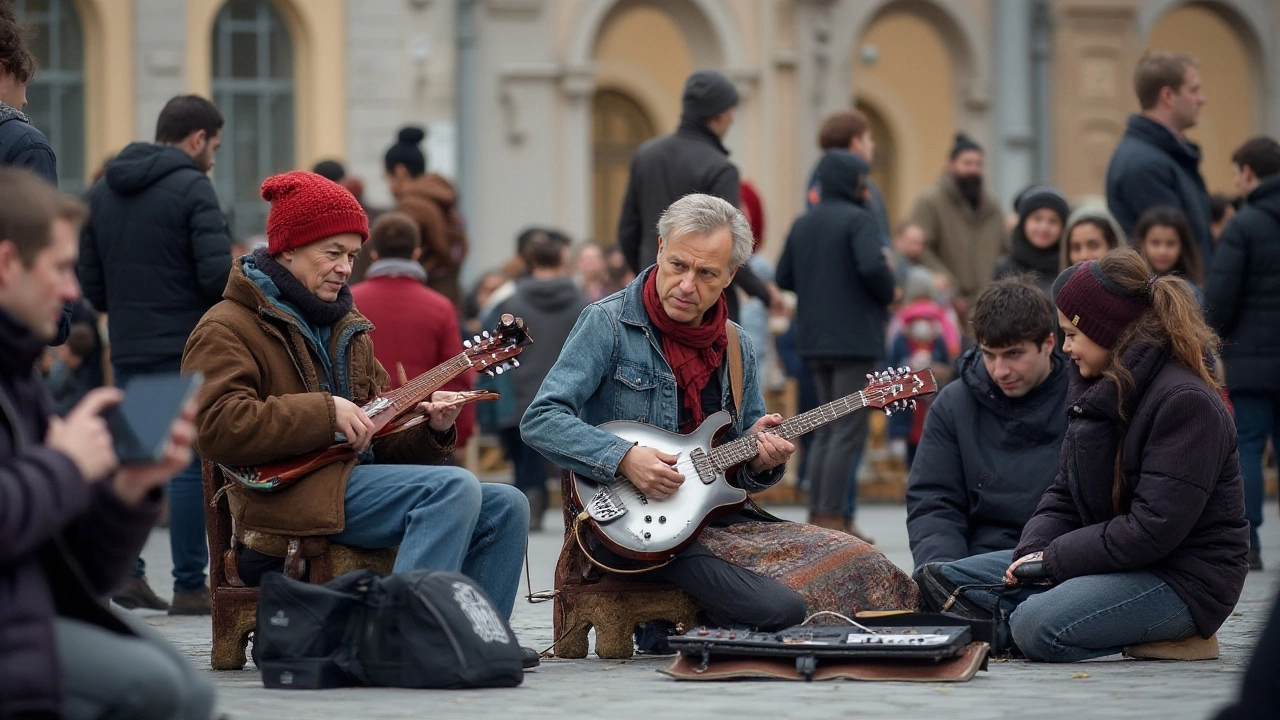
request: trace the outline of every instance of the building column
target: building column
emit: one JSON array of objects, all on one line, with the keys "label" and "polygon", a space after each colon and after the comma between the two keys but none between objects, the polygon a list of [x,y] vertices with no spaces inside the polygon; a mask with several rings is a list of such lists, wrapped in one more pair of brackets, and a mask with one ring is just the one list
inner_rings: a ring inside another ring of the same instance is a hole
[{"label": "building column", "polygon": [[[592,104],[595,90],[594,71],[590,66],[567,68],[561,84],[565,99],[567,120],[563,132],[563,146],[565,150],[565,188],[562,225],[569,236],[579,241],[593,235],[593,208],[592,175],[593,171]],[[595,238],[607,243],[610,238]]]},{"label": "building column", "polygon": [[997,88],[995,101],[998,159],[995,188],[1004,206],[1011,207],[1018,191],[1039,179],[1036,175],[1036,145],[1033,108],[1036,89],[1032,83],[1031,22],[1031,5],[1024,0],[997,0],[995,15],[996,66]]}]

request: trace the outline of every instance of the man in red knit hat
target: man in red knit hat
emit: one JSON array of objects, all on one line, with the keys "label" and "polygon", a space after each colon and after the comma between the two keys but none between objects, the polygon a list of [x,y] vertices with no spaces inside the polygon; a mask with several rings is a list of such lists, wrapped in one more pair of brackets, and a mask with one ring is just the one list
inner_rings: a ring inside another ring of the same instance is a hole
[{"label": "man in red knit hat", "polygon": [[264,181],[261,196],[272,204],[267,224],[268,246],[235,261],[223,301],[208,311],[192,334],[183,355],[183,371],[203,373],[206,379],[197,414],[198,446],[204,458],[230,466],[252,466],[313,452],[344,439],[361,452],[359,458],[331,463],[277,492],[263,493],[230,483],[227,494],[242,552],[238,564],[242,579],[254,586],[264,572],[280,568],[291,538],[326,537],[343,544],[367,548],[399,547],[394,571],[424,568],[460,571],[472,577],[491,597],[500,613],[511,614],[528,529],[528,505],[522,493],[506,484],[482,484],[466,469],[433,464],[453,453],[457,408],[449,403],[451,392],[438,392],[420,407],[430,421],[372,442],[372,424],[360,406],[390,387],[388,374],[375,358],[370,323],[355,308],[347,280],[369,230],[365,212],[348,190],[312,172],[289,172]]}]

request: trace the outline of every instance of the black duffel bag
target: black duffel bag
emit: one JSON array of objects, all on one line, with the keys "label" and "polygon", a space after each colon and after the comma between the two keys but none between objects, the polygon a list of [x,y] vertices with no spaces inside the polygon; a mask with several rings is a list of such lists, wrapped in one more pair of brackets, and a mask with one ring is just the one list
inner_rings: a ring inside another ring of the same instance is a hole
[{"label": "black duffel bag", "polygon": [[486,595],[469,577],[453,572],[418,570],[382,577],[368,570],[349,573],[320,586],[296,581],[275,573],[264,576],[259,599],[254,657],[267,688],[313,688],[355,685],[418,688],[514,687],[523,681],[521,650],[506,620],[499,615]]}]

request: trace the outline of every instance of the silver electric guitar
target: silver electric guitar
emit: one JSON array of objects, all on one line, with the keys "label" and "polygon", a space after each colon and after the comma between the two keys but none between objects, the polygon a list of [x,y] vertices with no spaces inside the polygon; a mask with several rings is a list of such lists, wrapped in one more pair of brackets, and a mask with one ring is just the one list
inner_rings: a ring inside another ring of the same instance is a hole
[{"label": "silver electric guitar", "polygon": [[[732,420],[730,414],[723,410],[710,415],[694,432],[682,436],[642,422],[612,421],[599,426],[620,438],[677,456],[676,470],[686,478],[676,493],[661,499],[648,497],[624,477],[603,484],[576,473],[572,474],[573,499],[579,511],[586,511],[588,526],[604,545],[621,556],[644,561],[667,561],[693,542],[709,520],[743,509],[748,493],[727,483],[726,474],[754,458],[758,453],[754,434],[713,447],[714,436]],[[869,375],[870,384],[861,391],[788,419],[770,433],[786,439],[793,439],[861,408],[882,408],[887,413],[915,405],[913,398],[937,392],[936,380],[929,369],[913,373],[909,367]]]}]

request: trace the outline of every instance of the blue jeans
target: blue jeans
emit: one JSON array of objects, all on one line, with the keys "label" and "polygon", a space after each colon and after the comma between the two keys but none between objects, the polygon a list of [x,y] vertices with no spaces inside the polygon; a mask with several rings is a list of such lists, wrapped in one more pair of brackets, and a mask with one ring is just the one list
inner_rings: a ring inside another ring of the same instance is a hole
[{"label": "blue jeans", "polygon": [[345,529],[330,538],[337,543],[372,549],[399,546],[393,572],[421,569],[459,571],[472,579],[486,592],[504,617],[509,617],[515,601],[529,526],[529,508],[523,493],[509,485],[479,482],[469,471],[453,466],[385,465],[356,465],[348,481],[345,496]]},{"label": "blue jeans", "polygon": [[1250,526],[1250,540],[1252,548],[1259,548],[1258,529],[1263,522],[1264,484],[1262,462],[1267,440],[1271,439],[1280,451],[1280,443],[1276,443],[1277,432],[1280,428],[1280,395],[1249,392],[1231,392],[1230,397],[1233,406],[1238,438],[1238,447],[1244,491],[1246,517]]},{"label": "blue jeans", "polygon": [[[1012,640],[1029,660],[1048,662],[1072,662],[1119,653],[1123,647],[1137,643],[1186,638],[1198,632],[1188,608],[1173,589],[1150,572],[1134,571],[1076,577],[1061,584],[1045,588],[1023,588],[1005,591],[971,590],[965,593],[966,599],[994,611],[997,603],[1008,613]],[[1002,583],[1004,572],[1013,561],[1013,550],[978,555],[946,564],[939,570],[946,579],[957,585]]]},{"label": "blue jeans", "polygon": [[[170,522],[170,541],[175,593],[200,591],[205,587],[207,578],[204,570],[208,564],[208,552],[205,522],[200,457],[193,457],[193,463],[171,479],[167,487]],[[123,388],[130,378],[141,375],[178,372],[180,363],[176,360],[137,366],[113,366],[114,385]],[[139,556],[133,575],[140,578],[145,572],[145,562]]]}]

